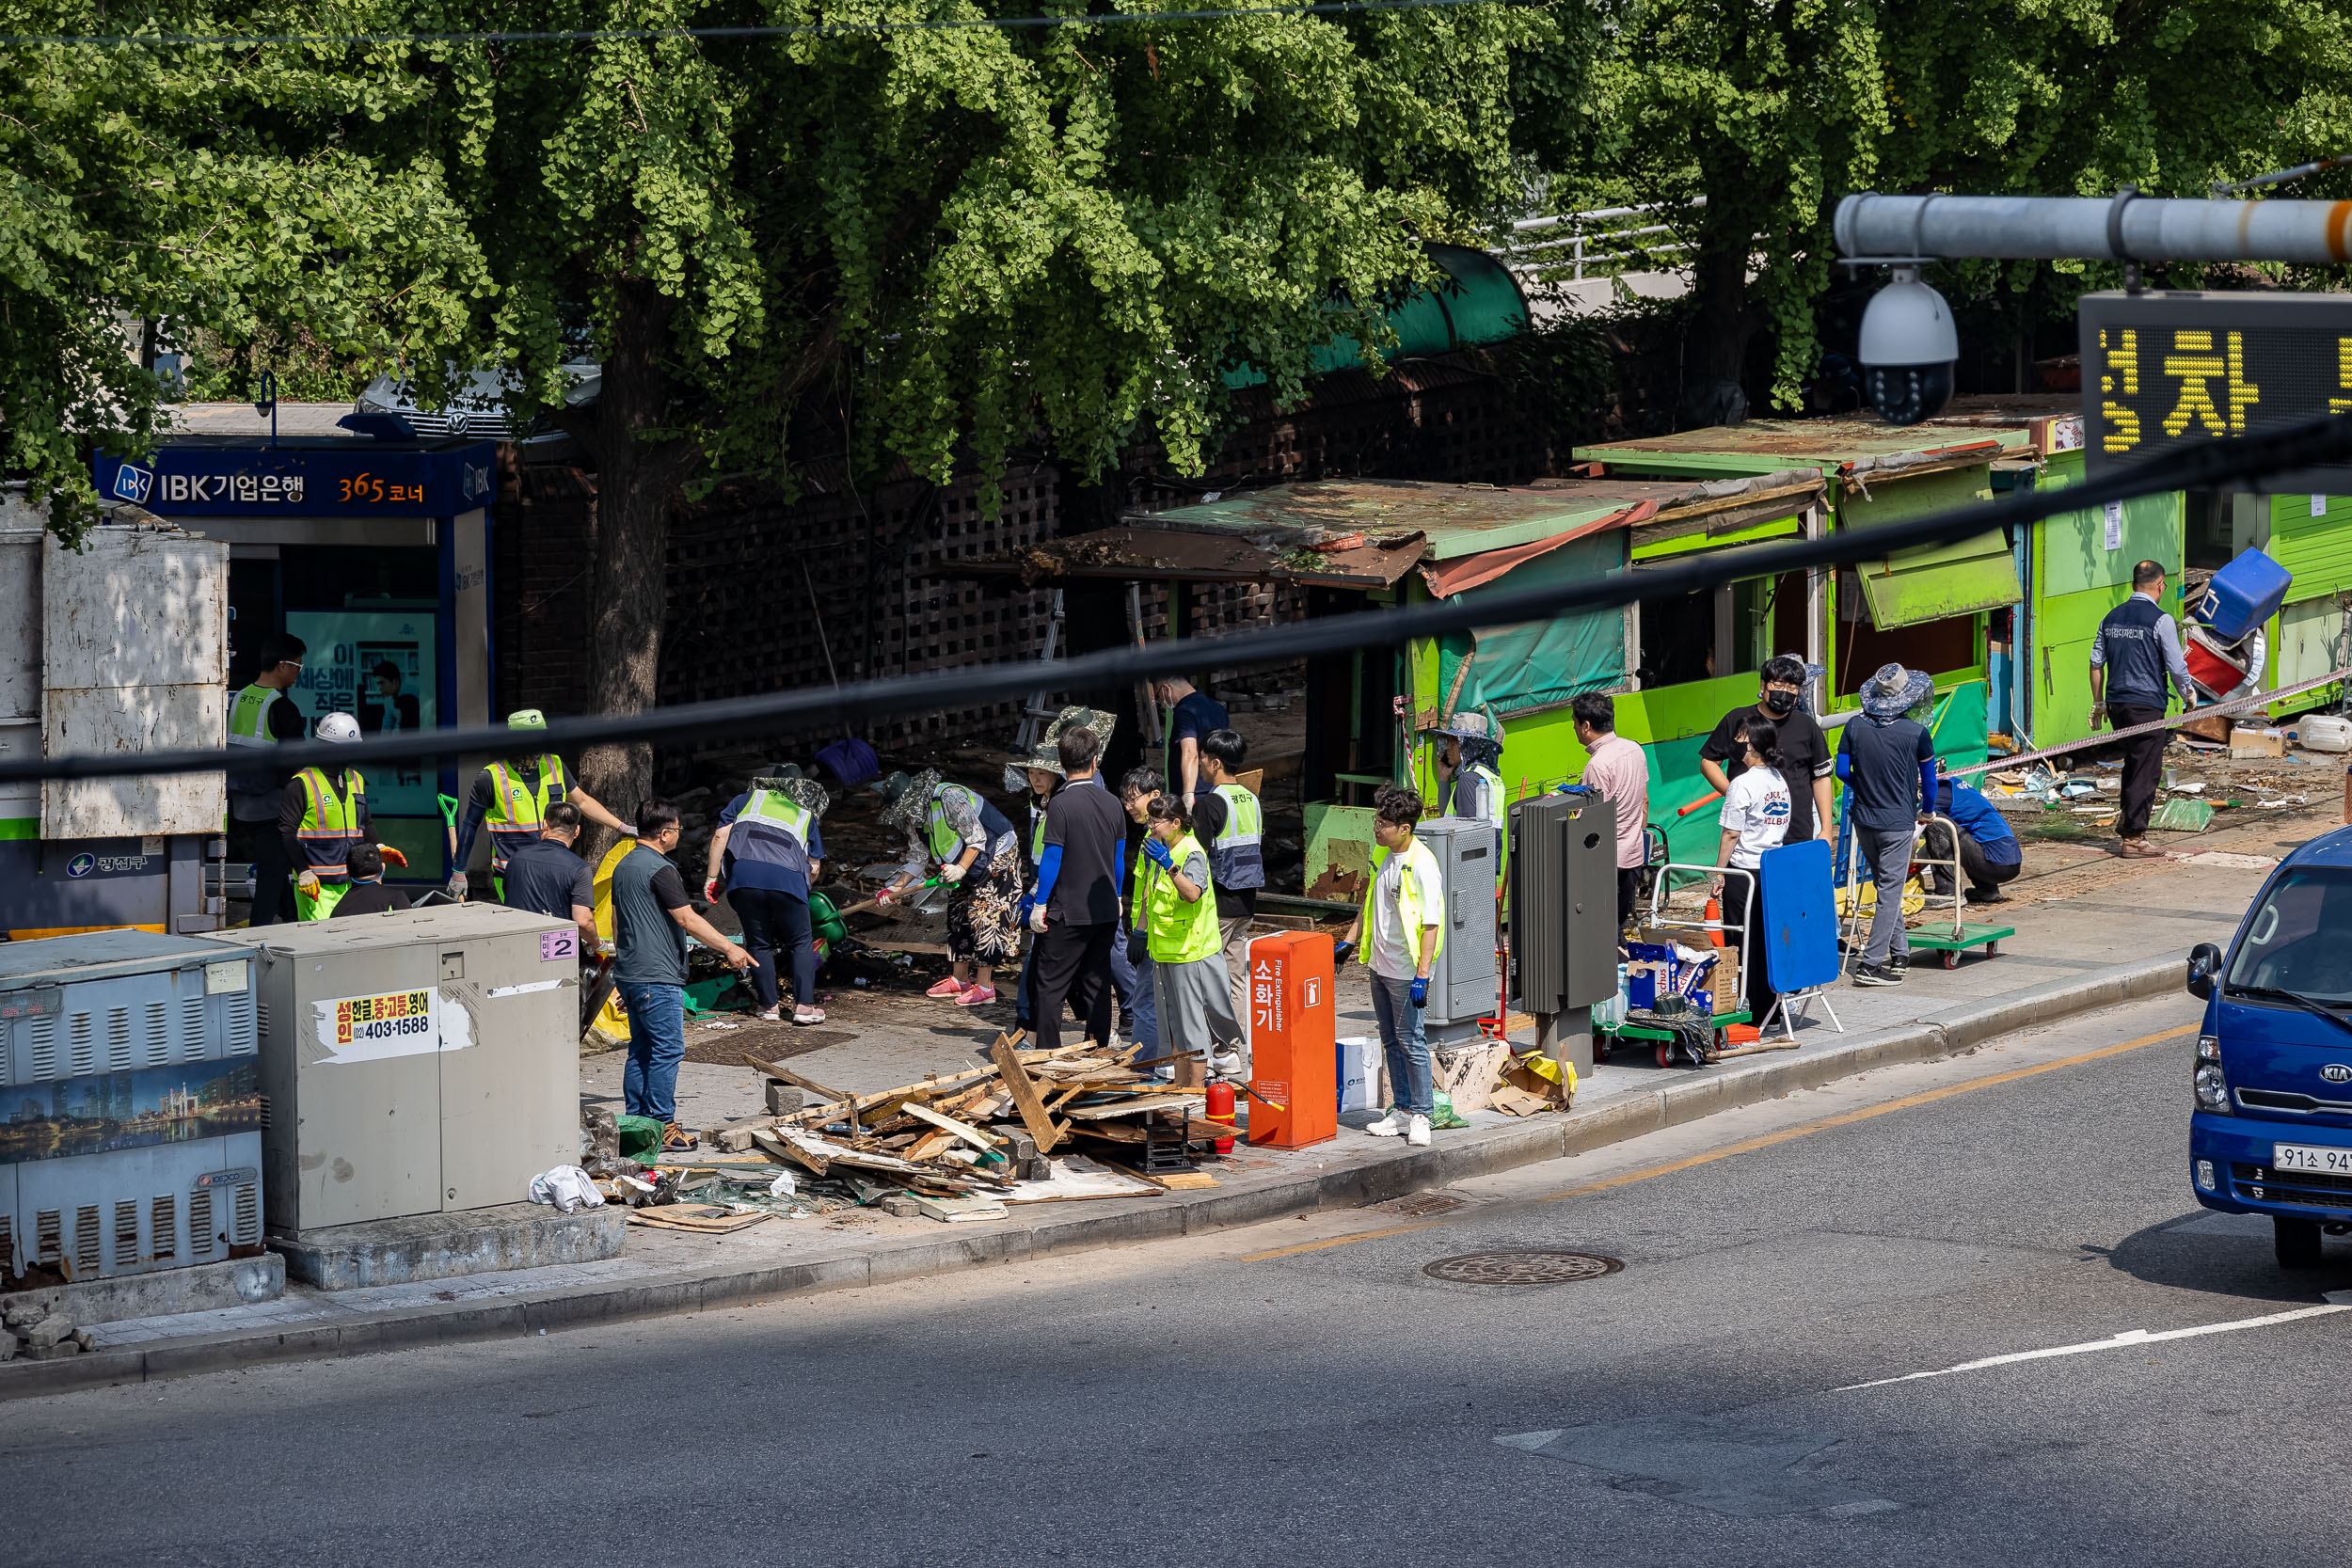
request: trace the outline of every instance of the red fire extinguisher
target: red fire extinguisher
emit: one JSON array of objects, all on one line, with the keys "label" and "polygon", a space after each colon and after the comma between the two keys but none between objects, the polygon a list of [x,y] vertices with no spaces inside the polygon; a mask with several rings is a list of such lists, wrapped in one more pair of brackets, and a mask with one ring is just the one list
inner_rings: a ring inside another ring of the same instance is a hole
[{"label": "red fire extinguisher", "polygon": [[[1231,1127],[1235,1124],[1235,1096],[1233,1087],[1230,1083],[1219,1081],[1206,1085],[1206,1107],[1203,1119]],[[1215,1139],[1214,1148],[1218,1155],[1231,1154],[1234,1146],[1234,1138],[1228,1136]]]}]

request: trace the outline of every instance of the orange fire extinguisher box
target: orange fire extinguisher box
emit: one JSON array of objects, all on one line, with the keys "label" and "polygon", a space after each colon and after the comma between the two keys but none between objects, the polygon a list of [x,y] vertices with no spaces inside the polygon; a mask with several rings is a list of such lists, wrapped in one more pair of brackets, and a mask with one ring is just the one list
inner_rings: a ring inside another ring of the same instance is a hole
[{"label": "orange fire extinguisher box", "polygon": [[1334,1138],[1338,1124],[1334,945],[1330,936],[1313,932],[1284,932],[1257,938],[1249,943],[1252,1062],[1248,1123],[1248,1143],[1259,1147],[1298,1148]]}]

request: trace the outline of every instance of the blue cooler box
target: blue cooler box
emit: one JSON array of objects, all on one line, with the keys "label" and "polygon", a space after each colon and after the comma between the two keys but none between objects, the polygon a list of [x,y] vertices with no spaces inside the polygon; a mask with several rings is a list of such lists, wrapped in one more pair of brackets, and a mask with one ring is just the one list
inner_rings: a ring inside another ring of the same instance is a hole
[{"label": "blue cooler box", "polygon": [[2201,599],[2191,611],[2193,618],[2209,627],[2221,641],[2233,644],[2267,621],[2282,605],[2291,584],[2291,576],[2283,566],[2258,548],[2249,548],[2214,574]]}]

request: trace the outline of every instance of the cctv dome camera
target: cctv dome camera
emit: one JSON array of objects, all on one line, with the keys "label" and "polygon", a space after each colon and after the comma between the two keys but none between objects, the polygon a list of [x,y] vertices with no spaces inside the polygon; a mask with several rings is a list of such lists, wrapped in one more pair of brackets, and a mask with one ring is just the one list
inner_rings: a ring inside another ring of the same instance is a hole
[{"label": "cctv dome camera", "polygon": [[1959,344],[1948,305],[1934,289],[1919,281],[1916,265],[1897,266],[1893,280],[1869,300],[1861,327],[1858,357],[1864,366],[1866,390],[1881,419],[1898,425],[1916,424],[1941,411],[1952,395]]}]

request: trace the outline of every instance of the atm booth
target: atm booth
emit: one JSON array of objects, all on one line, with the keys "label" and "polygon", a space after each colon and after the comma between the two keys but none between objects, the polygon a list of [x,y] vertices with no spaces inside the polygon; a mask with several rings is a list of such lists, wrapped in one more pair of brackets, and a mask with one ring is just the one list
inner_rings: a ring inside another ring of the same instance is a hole
[{"label": "atm booth", "polygon": [[[491,517],[497,484],[496,447],[486,442],[420,443],[327,435],[270,438],[169,436],[142,462],[101,453],[93,474],[100,491],[230,545],[230,695],[255,677],[262,643],[275,632],[291,632],[308,645],[300,682],[288,693],[310,726],[331,711],[353,712],[365,733],[486,723],[492,695]],[[440,799],[462,794],[455,769],[412,766],[367,770],[369,802],[381,838],[405,854],[408,870],[392,879],[425,885],[445,881],[451,870]],[[229,849],[231,887],[244,882],[250,828],[232,823]]]}]

